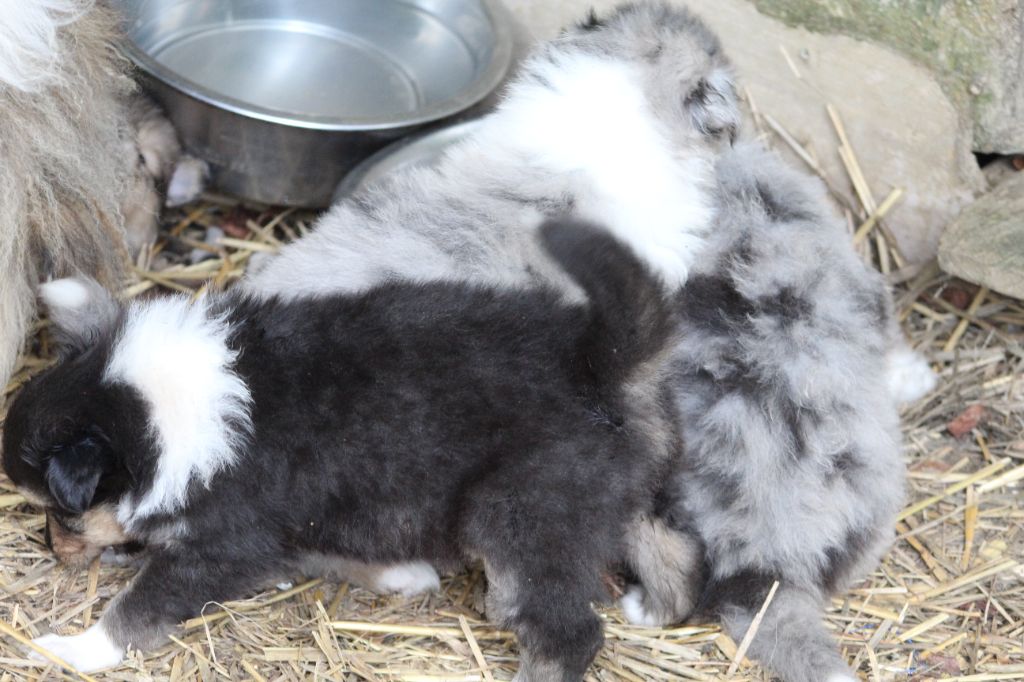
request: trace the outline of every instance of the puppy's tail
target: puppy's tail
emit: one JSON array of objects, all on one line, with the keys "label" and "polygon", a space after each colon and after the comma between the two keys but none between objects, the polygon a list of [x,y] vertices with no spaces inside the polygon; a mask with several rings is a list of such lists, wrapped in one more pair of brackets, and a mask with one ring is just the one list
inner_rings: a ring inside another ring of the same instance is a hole
[{"label": "puppy's tail", "polygon": [[581,341],[580,360],[604,382],[620,382],[626,379],[644,363],[657,357],[668,347],[676,328],[674,313],[667,289],[657,275],[626,245],[599,226],[572,219],[553,219],[545,222],[540,229],[542,242],[549,253],[584,291],[589,299],[590,317],[588,328]]}]

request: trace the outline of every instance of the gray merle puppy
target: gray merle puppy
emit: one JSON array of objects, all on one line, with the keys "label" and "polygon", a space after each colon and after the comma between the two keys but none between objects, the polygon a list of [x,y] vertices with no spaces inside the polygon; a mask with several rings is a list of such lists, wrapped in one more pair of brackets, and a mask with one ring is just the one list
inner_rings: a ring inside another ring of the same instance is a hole
[{"label": "gray merle puppy", "polygon": [[[823,601],[872,569],[892,541],[895,516],[902,503],[904,470],[899,441],[897,399],[928,391],[934,378],[926,364],[906,347],[893,315],[891,297],[879,273],[864,265],[849,245],[849,235],[829,208],[820,183],[796,173],[758,146],[740,145],[720,158],[716,169],[720,185],[717,230],[677,298],[682,336],[675,354],[676,372],[671,382],[679,408],[686,453],[669,489],[675,495],[676,527],[693,529],[705,545],[709,577],[699,606],[718,613],[733,636],[743,635],[775,580],[781,585],[749,651],[788,682],[853,679],[821,621]],[[636,620],[658,623],[660,615],[643,610],[642,588],[627,596]]]},{"label": "gray merle puppy", "polygon": [[604,596],[601,574],[626,556],[652,504],[653,492],[679,452],[670,396],[661,388],[676,325],[663,283],[626,247],[592,225],[558,224],[542,229],[544,247],[587,294],[587,304],[567,304],[552,289],[510,290],[459,283],[385,284],[360,293],[289,301],[228,295],[190,301],[186,296],[120,305],[88,280],[58,280],[42,289],[65,350],[62,362],[26,386],[10,407],[4,432],[3,463],[8,476],[28,498],[46,507],[53,546],[64,559],[88,560],[111,542],[142,541],[149,552],[131,587],[114,599],[98,623],[79,636],[44,636],[36,642],[85,671],[122,661],[127,646],[149,648],[207,603],[241,596],[264,582],[311,565],[421,561],[444,567],[482,558],[489,583],[486,608],[493,621],[516,632],[521,648],[520,681],[579,681],[602,644],[601,622],[590,605]]},{"label": "gray merle puppy", "polygon": [[[317,291],[356,290],[387,279],[448,280],[500,283],[550,282],[571,297],[577,293],[538,245],[535,228],[549,209],[616,216],[617,231],[657,268],[669,265],[658,246],[682,235],[689,245],[683,259],[689,281],[679,290],[680,330],[686,338],[678,347],[675,376],[669,383],[683,413],[685,459],[662,495],[664,517],[656,517],[636,552],[647,551],[662,567],[644,574],[622,603],[633,622],[655,625],[681,620],[698,607],[720,613],[733,637],[740,638],[775,579],[782,585],[750,651],[789,682],[852,678],[822,623],[823,600],[872,568],[893,535],[894,515],[902,500],[903,471],[897,429],[897,402],[921,396],[935,381],[926,364],[906,346],[892,317],[890,297],[878,275],[858,261],[818,182],[796,173],[753,144],[727,148],[738,119],[729,67],[713,34],[685,10],[653,2],[627,5],[605,18],[588,20],[537,51],[497,112],[481,122],[481,131],[449,152],[436,168],[403,172],[332,210],[309,236],[291,245],[248,280],[249,289],[267,295]],[[433,584],[421,567],[389,568],[382,586],[407,591]],[[618,71],[632,75],[618,80],[601,75]]]}]

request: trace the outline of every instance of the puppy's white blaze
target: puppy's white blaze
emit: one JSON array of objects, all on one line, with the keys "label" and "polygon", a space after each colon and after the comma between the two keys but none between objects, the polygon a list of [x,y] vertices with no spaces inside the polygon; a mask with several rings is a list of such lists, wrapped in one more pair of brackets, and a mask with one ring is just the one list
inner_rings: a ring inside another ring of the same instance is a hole
[{"label": "puppy's white blaze", "polygon": [[115,343],[104,377],[105,381],[126,383],[139,391],[148,404],[159,452],[153,485],[140,499],[121,503],[118,518],[126,526],[153,513],[174,511],[184,503],[189,484],[195,478],[206,486],[217,471],[233,463],[240,439],[251,426],[249,408],[251,397],[247,386],[231,369],[237,354],[226,345],[230,331],[224,320],[210,316],[205,299],[192,304],[185,298],[168,298],[144,303],[135,303],[129,308],[121,334]]},{"label": "puppy's white blaze", "polygon": [[39,288],[39,295],[48,309],[79,309],[88,304],[90,295],[87,286],[80,280],[73,278],[64,278],[42,284]]},{"label": "puppy's white blaze", "polygon": [[440,589],[439,577],[432,565],[425,562],[411,562],[411,563],[389,566],[381,570],[375,579],[375,586],[378,591],[399,593],[405,596],[412,596],[422,593]]},{"label": "puppy's white blaze", "polygon": [[588,55],[561,56],[535,69],[541,79],[518,83],[477,140],[483,146],[498,145],[529,163],[539,165],[558,176],[576,176],[592,190],[580,197],[579,211],[586,217],[601,222],[651,264],[671,286],[684,282],[710,227],[714,212],[709,190],[713,175],[711,161],[698,148],[677,150],[651,110],[642,87],[643,75],[635,65]]},{"label": "puppy's white blaze", "polygon": [[[115,666],[123,660],[125,652],[113,642],[107,633],[101,620],[81,634],[69,636],[50,634],[34,639],[33,643],[49,651],[59,658],[75,667],[78,671],[88,673]],[[33,652],[29,655],[35,660],[47,660],[37,652]]]},{"label": "puppy's white blaze", "polygon": [[907,403],[915,401],[932,391],[936,386],[937,378],[924,357],[907,347],[902,345],[888,352],[887,361],[887,371],[890,390],[895,399],[900,403]]},{"label": "puppy's white blaze", "polygon": [[663,624],[643,607],[643,589],[636,586],[631,586],[623,595],[620,600],[620,606],[627,621],[632,624],[648,627],[661,627]]},{"label": "puppy's white blaze", "polygon": [[57,41],[57,33],[60,27],[77,19],[92,3],[84,0],[7,0],[0,3],[0,90],[5,86],[26,92],[33,92],[60,80],[59,60],[60,56]]}]

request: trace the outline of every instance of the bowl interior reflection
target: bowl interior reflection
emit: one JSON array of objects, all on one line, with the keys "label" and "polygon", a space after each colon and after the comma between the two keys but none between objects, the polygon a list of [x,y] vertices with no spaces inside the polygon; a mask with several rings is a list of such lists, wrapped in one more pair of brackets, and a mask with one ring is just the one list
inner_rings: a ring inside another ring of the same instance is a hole
[{"label": "bowl interior reflection", "polygon": [[487,74],[495,57],[496,31],[482,3],[470,0],[404,2],[396,0],[235,0],[227,2],[197,2],[193,0],[150,0],[142,2],[122,1],[132,42],[168,76],[180,79],[186,91],[219,98],[251,111],[313,122],[414,122],[425,113],[465,96]]}]

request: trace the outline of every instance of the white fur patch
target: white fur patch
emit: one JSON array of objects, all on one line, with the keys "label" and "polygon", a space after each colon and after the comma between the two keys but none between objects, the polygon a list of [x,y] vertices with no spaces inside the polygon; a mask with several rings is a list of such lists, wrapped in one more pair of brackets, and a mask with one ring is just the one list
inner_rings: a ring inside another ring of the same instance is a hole
[{"label": "white fur patch", "polygon": [[682,284],[699,253],[715,212],[708,192],[714,173],[710,161],[686,149],[687,156],[676,151],[651,109],[642,88],[643,75],[635,65],[588,55],[573,54],[538,63],[534,70],[541,78],[518,83],[475,141],[483,148],[509,148],[526,163],[538,165],[557,176],[577,176],[592,189],[592,196],[581,196],[578,208],[583,216],[602,223],[637,252],[673,287]]},{"label": "white fur patch", "polygon": [[0,5],[0,84],[26,92],[33,92],[60,80],[60,57],[57,34],[60,27],[76,20],[92,3],[79,0],[4,0]]},{"label": "white fur patch", "polygon": [[440,589],[439,576],[433,567],[428,563],[420,561],[389,566],[381,570],[377,575],[374,582],[376,591],[398,593],[404,596],[411,596]]},{"label": "white fur patch", "polygon": [[38,291],[41,299],[48,309],[79,309],[87,305],[90,299],[90,294],[88,289],[82,281],[74,278],[64,278],[41,284]]},{"label": "white fur patch", "polygon": [[174,167],[167,189],[166,205],[172,207],[187,203],[199,197],[203,190],[209,173],[209,168],[206,162],[191,156],[183,156]]},{"label": "white fur patch", "polygon": [[195,478],[207,486],[213,474],[234,462],[239,440],[250,427],[249,405],[252,399],[247,386],[231,369],[237,353],[228,347],[227,340],[230,331],[224,319],[210,317],[205,300],[192,303],[182,296],[132,304],[104,375],[104,381],[126,383],[137,389],[149,404],[151,421],[159,446],[159,456],[153,485],[140,500],[122,501],[117,517],[127,528],[136,520],[157,512],[171,512],[183,505],[190,482]]},{"label": "white fur patch", "polygon": [[887,369],[889,386],[893,396],[900,403],[909,403],[919,399],[933,390],[937,382],[937,378],[924,357],[908,347],[902,345],[891,350],[887,356]]},{"label": "white fur patch", "polygon": [[627,621],[632,624],[648,627],[661,627],[663,624],[654,615],[647,611],[643,604],[643,599],[644,593],[642,588],[634,585],[628,588],[620,600],[620,606]]},{"label": "white fur patch", "polygon": [[[49,651],[81,672],[88,673],[115,666],[124,659],[124,650],[115,645],[106,632],[101,620],[81,634],[69,636],[50,634],[34,639],[33,643]],[[34,650],[30,655],[34,660],[47,660]]]}]

